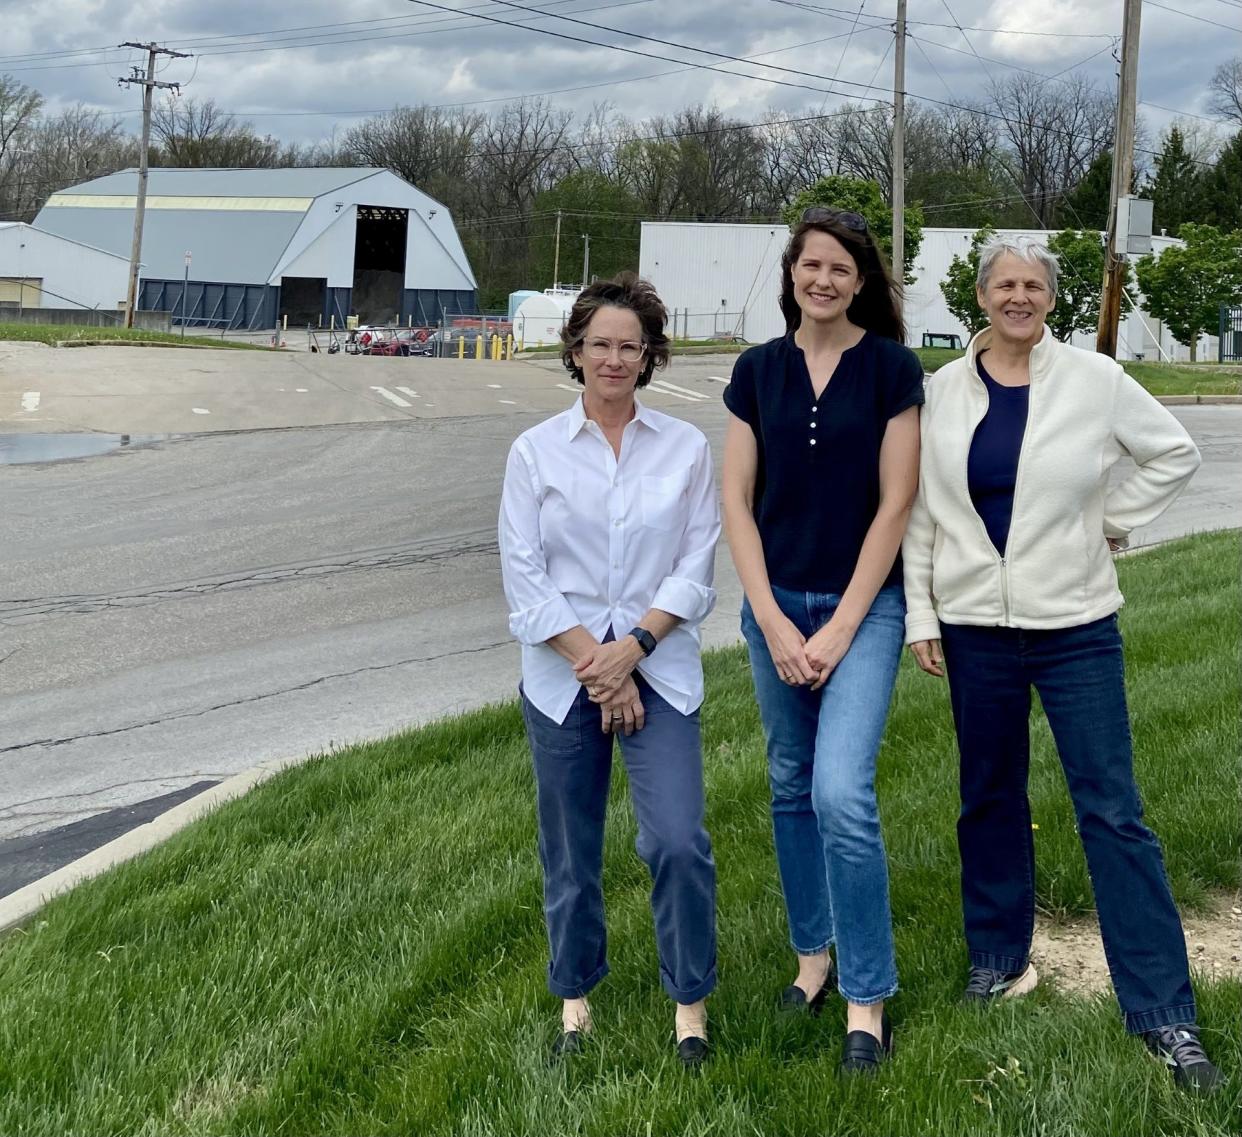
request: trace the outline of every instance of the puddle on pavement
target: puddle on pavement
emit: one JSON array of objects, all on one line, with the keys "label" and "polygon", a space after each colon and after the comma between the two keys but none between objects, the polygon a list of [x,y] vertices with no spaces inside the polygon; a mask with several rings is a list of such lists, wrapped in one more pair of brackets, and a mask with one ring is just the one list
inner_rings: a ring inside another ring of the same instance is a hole
[{"label": "puddle on pavement", "polygon": [[0,465],[42,463],[91,457],[149,445],[167,440],[171,435],[164,434],[46,433],[0,435]]}]

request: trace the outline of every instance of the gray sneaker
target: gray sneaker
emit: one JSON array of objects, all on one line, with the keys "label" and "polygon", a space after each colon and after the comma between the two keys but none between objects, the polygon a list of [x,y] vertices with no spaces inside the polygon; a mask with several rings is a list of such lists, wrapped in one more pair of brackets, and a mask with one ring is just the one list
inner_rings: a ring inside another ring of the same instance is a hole
[{"label": "gray sneaker", "polygon": [[1143,1038],[1149,1050],[1169,1068],[1176,1084],[1180,1087],[1202,1093],[1211,1093],[1223,1080],[1220,1071],[1208,1058],[1199,1040],[1199,1028],[1192,1024],[1176,1024],[1145,1032]]},{"label": "gray sneaker", "polygon": [[1038,974],[1034,966],[1028,963],[1022,971],[1011,973],[980,967],[972,967],[963,998],[968,1002],[987,1003],[998,997],[1007,998],[1020,996],[1034,989],[1038,981]]}]

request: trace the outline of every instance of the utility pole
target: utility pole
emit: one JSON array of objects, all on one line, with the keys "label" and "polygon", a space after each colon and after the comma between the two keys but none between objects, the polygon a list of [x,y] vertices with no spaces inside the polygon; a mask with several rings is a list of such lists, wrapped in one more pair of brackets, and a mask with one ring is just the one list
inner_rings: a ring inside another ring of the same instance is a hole
[{"label": "utility pole", "polygon": [[582,283],[582,287],[585,288],[589,282],[590,246],[590,234],[583,233],[584,247],[584,253]]},{"label": "utility pole", "polygon": [[1125,0],[1118,106],[1114,139],[1107,247],[1105,251],[1105,270],[1097,335],[1097,352],[1116,358],[1123,291],[1127,262],[1123,248],[1119,253],[1119,198],[1129,192],[1133,176],[1141,6],[1141,0]]},{"label": "utility pole", "polygon": [[894,280],[900,285],[904,282],[904,229],[905,183],[904,160],[906,119],[905,106],[905,69],[907,26],[907,0],[898,0],[897,9],[894,90],[894,132],[892,152],[893,172],[892,206],[893,210],[892,231],[892,268]]},{"label": "utility pole", "polygon": [[559,264],[561,235],[562,211],[558,209],[556,217],[555,246],[554,261],[554,275],[553,288],[559,288]]},{"label": "utility pole", "polygon": [[118,85],[138,85],[143,87],[143,117],[138,185],[135,209],[135,216],[125,320],[125,327],[133,327],[136,306],[148,178],[148,154],[150,138],[153,89],[158,88],[179,91],[181,84],[157,81],[155,77],[155,65],[158,56],[165,55],[175,58],[189,58],[186,54],[160,47],[153,42],[146,44],[127,42],[117,46],[148,51],[148,59],[145,74],[140,66],[132,67],[132,76],[118,79]]}]

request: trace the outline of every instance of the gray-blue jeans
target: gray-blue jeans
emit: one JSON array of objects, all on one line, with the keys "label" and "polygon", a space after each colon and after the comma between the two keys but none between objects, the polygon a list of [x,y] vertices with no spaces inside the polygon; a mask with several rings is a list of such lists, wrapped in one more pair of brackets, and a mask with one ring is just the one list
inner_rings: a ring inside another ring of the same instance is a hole
[{"label": "gray-blue jeans", "polygon": [[[638,829],[636,849],[652,875],[652,904],[663,989],[678,1003],[692,1003],[707,996],[716,985],[716,872],[709,838],[704,826],[704,793],[698,711],[683,716],[634,673],[646,714],[646,726],[629,736],[616,735],[626,767]],[[544,908],[550,948],[548,989],[559,998],[584,997],[608,972],[602,879],[604,827],[615,736],[602,733],[600,708],[590,702],[584,688],[560,725],[534,707],[523,695],[522,706],[535,771],[540,854],[544,877]]]}]

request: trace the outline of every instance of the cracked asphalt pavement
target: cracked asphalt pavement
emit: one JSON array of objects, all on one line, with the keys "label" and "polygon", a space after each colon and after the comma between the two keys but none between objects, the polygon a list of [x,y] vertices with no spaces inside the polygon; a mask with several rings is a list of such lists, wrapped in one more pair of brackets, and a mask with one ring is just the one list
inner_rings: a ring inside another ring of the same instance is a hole
[{"label": "cracked asphalt pavement", "polygon": [[[510,440],[571,397],[554,386],[564,376],[548,371],[541,408],[504,408],[481,382],[475,405],[459,390],[457,415],[199,434],[79,461],[0,468],[0,856],[36,836],[224,778],[266,760],[326,751],[514,695],[518,676],[518,651],[509,638],[494,536],[499,485]],[[1238,499],[1240,407],[1176,408],[1204,450],[1206,463],[1190,492],[1141,541],[1242,523]],[[662,404],[705,429],[718,461],[725,419],[717,376],[728,373],[728,361],[678,364],[670,378],[682,389],[712,396]],[[723,547],[717,561],[720,602],[704,630],[709,645],[735,641],[740,591]]]}]

